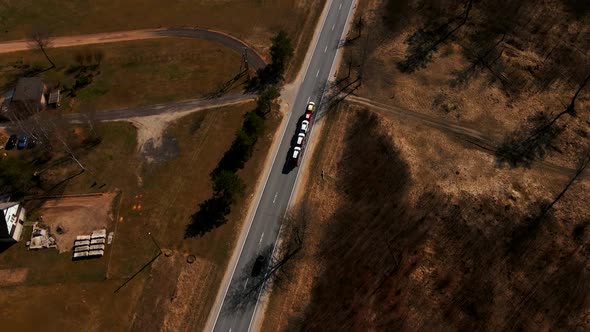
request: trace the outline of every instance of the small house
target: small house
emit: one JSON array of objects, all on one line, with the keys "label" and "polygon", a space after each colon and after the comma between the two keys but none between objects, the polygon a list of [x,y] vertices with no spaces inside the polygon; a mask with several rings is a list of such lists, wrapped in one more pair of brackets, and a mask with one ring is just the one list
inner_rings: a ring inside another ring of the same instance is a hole
[{"label": "small house", "polygon": [[25,117],[41,110],[46,106],[45,91],[45,86],[41,78],[35,77],[25,77],[18,80],[11,102],[14,111]]},{"label": "small house", "polygon": [[13,243],[19,241],[22,233],[25,216],[25,209],[17,202],[7,202],[5,203],[0,203],[0,243]]}]

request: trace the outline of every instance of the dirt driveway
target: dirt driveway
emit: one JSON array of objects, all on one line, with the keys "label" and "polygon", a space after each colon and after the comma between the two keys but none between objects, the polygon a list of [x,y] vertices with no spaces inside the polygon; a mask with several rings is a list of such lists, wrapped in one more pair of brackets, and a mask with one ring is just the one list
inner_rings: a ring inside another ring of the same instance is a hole
[{"label": "dirt driveway", "polygon": [[44,223],[50,226],[52,235],[55,237],[58,247],[60,253],[70,251],[73,246],[76,236],[81,235],[90,235],[93,230],[107,228],[107,232],[114,221],[111,212],[113,198],[115,197],[115,193],[106,193],[104,194],[61,198],[48,200],[41,206],[40,213]]}]

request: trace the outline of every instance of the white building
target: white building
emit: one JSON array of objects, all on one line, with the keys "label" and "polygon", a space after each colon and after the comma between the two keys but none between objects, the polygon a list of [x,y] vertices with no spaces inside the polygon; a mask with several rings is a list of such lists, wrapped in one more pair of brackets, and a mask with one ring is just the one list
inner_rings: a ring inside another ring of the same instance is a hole
[{"label": "white building", "polygon": [[0,243],[12,242],[16,242],[20,240],[23,228],[25,217],[25,209],[17,202],[8,202],[4,203],[0,203]]}]

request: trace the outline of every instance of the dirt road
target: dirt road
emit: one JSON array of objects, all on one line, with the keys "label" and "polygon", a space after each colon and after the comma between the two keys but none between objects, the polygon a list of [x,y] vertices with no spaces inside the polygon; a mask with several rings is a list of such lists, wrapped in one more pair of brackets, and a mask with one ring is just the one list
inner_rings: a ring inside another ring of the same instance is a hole
[{"label": "dirt road", "polygon": [[[129,118],[144,117],[159,115],[166,113],[175,113],[184,114],[188,112],[193,111],[216,107],[227,106],[242,103],[254,99],[256,95],[250,94],[234,93],[215,98],[192,99],[152,105],[142,106],[130,108],[124,108],[108,110],[97,112],[92,115],[92,120],[103,121],[113,121],[129,119]],[[87,121],[89,115],[82,113],[64,114],[63,118],[73,122],[82,122]]]},{"label": "dirt road", "polygon": [[[494,155],[499,144],[476,129],[457,123],[452,123],[448,121],[424,114],[399,107],[383,104],[364,98],[356,96],[348,96],[347,100],[355,104],[367,107],[371,109],[379,112],[388,114],[419,122],[453,135],[477,148],[490,154]],[[561,174],[570,175],[574,174],[576,170],[556,165],[546,161],[536,161],[534,164],[545,170]],[[587,172],[584,177],[588,176]]]},{"label": "dirt road", "polygon": [[[49,47],[54,48],[117,42],[158,38],[189,38],[202,39],[217,43],[229,48],[240,54],[246,50],[247,57],[249,64],[257,70],[264,68],[266,64],[264,57],[251,47],[244,42],[232,36],[222,32],[199,28],[162,28],[160,29],[146,29],[94,34],[71,36],[64,36],[51,38]],[[8,42],[0,43],[0,54],[28,50],[35,46],[28,40],[17,40]]]}]

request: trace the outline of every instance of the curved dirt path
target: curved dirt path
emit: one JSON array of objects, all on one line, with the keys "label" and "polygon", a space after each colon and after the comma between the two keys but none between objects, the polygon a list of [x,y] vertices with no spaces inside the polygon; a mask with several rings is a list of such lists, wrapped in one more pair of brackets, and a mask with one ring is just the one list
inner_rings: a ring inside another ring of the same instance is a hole
[{"label": "curved dirt path", "polygon": [[[49,48],[70,47],[84,45],[162,38],[188,38],[201,39],[217,43],[241,54],[245,51],[250,65],[256,70],[262,69],[267,65],[264,57],[246,43],[228,34],[222,32],[200,28],[192,28],[181,27],[177,28],[147,29],[81,35],[56,37],[51,38]],[[220,97],[212,98],[193,99],[162,104],[119,109],[97,112],[93,117],[99,121],[113,121],[161,115],[165,113],[171,113],[178,117],[196,111],[208,108],[232,105],[254,99],[254,94],[232,94]],[[17,40],[0,43],[0,54],[30,50],[32,45],[30,40]],[[87,117],[83,114],[68,114],[63,117],[70,121],[84,121]],[[2,124],[0,128],[6,128],[7,124]]]},{"label": "curved dirt path", "polygon": [[[247,58],[250,65],[256,70],[262,69],[266,66],[266,62],[263,56],[250,46],[244,42],[228,34],[218,31],[199,28],[184,28],[179,28],[145,29],[82,35],[55,37],[50,40],[50,48],[70,47],[84,45],[127,41],[170,37],[177,38],[190,38],[201,39],[214,42],[229,48],[240,54],[246,50]],[[31,41],[27,40],[8,41],[0,43],[0,54],[28,50],[32,48]]]}]

